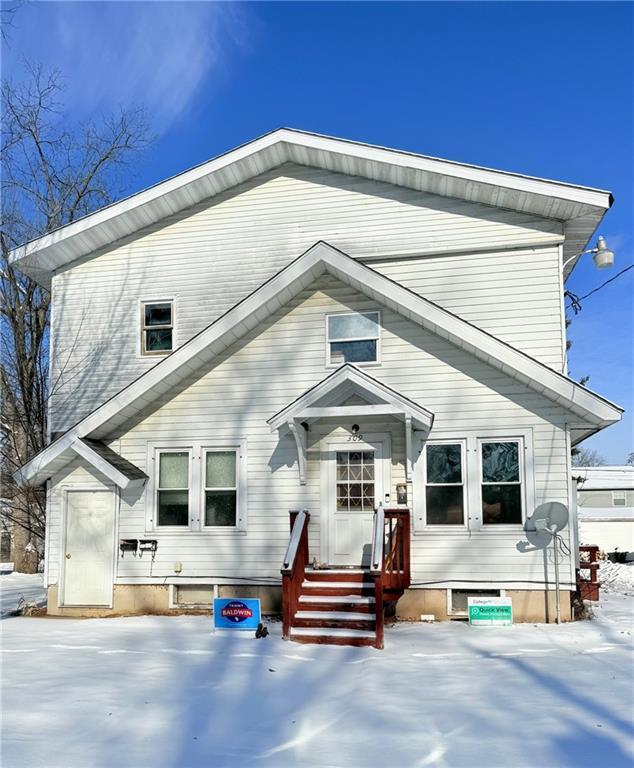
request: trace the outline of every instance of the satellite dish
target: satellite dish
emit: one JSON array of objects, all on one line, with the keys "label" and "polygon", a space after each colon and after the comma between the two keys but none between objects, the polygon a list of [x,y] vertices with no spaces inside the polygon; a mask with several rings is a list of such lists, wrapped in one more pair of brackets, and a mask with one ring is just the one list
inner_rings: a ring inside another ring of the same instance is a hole
[{"label": "satellite dish", "polygon": [[[553,558],[555,577],[556,601],[556,621],[558,625],[561,621],[560,600],[560,590],[558,560],[558,550],[563,542],[557,534],[569,523],[569,512],[567,507],[559,502],[547,502],[537,507],[531,516],[526,520],[525,529],[529,542],[537,549],[546,550],[551,541],[553,546]],[[570,554],[570,550],[566,548],[567,554]]]},{"label": "satellite dish", "polygon": [[[545,529],[552,534],[559,532],[568,524],[569,516],[568,508],[563,504],[559,502],[547,502],[539,506],[535,509],[531,518],[537,531]],[[543,520],[545,524],[541,524]]]},{"label": "satellite dish", "polygon": [[564,504],[557,502],[547,502],[539,506],[534,510],[533,515],[526,520],[525,527],[526,536],[530,544],[537,549],[545,549],[550,545],[554,534],[560,531],[568,524],[569,518],[569,513],[567,508]]}]

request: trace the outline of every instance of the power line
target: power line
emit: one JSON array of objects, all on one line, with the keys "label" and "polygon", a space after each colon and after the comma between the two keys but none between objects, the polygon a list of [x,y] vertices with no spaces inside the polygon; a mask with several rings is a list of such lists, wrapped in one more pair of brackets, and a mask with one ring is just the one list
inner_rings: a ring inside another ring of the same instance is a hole
[{"label": "power line", "polygon": [[615,275],[590,291],[590,292],[580,297],[570,291],[565,291],[565,295],[570,299],[572,308],[576,315],[581,309],[581,301],[586,299],[596,293],[603,288],[614,281],[622,275],[634,267],[634,263],[623,269]]},{"label": "power line", "polygon": [[601,289],[605,286],[614,281],[623,274],[634,267],[634,264],[631,264],[623,269],[618,273],[597,287],[592,290],[587,294],[580,297],[580,301],[581,300],[585,299],[592,295]]}]

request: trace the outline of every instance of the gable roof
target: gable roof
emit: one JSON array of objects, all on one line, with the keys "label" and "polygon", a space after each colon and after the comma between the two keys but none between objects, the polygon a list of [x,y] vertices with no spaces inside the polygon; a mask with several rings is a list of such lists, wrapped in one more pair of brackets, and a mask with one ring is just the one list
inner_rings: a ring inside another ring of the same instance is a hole
[{"label": "gable roof", "polygon": [[[270,418],[267,422],[273,432],[294,419],[310,421],[311,418],[338,416],[337,411],[347,408],[357,414],[397,414],[412,420],[414,428],[429,431],[433,424],[434,414],[350,363],[346,363],[309,389]],[[354,394],[358,395],[372,402],[367,405],[345,406],[343,401]]]},{"label": "gable roof", "polygon": [[[46,285],[54,271],[161,220],[287,162],[353,175],[448,197],[457,198],[564,222],[564,257],[571,257],[581,253],[612,201],[612,195],[607,191],[451,161],[414,153],[286,128],[280,128],[27,243],[10,253],[11,264]],[[567,275],[574,266],[575,259],[566,268]]]},{"label": "gable roof", "polygon": [[141,414],[159,398],[182,384],[195,372],[238,339],[256,327],[303,289],[310,287],[319,276],[328,273],[355,289],[525,384],[574,414],[581,427],[591,426],[595,431],[620,420],[622,409],[520,351],[323,242],[313,246],[206,328],[88,415],[37,455],[14,474],[17,482],[40,483],[66,464],[74,441],[83,437],[103,438]]}]

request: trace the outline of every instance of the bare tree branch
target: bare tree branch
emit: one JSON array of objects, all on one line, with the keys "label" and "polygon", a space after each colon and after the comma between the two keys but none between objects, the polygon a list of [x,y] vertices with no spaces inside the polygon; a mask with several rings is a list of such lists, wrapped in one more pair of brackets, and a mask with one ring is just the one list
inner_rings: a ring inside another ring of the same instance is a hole
[{"label": "bare tree branch", "polygon": [[2,358],[0,362],[0,480],[2,484],[2,517],[26,535],[25,544],[31,543],[41,550],[45,524],[45,494],[41,488],[21,489],[13,482],[11,474],[46,446],[48,402],[54,387],[49,379],[50,294],[36,282],[12,267],[9,257],[13,248],[73,221],[112,201],[121,191],[119,174],[152,141],[143,110],[122,111],[98,125],[69,126],[62,113],[60,102],[62,85],[59,73],[44,71],[41,67],[27,65],[27,77],[20,85],[3,81],[0,92],[3,119],[0,149],[2,215],[0,221],[0,339],[2,343]]}]

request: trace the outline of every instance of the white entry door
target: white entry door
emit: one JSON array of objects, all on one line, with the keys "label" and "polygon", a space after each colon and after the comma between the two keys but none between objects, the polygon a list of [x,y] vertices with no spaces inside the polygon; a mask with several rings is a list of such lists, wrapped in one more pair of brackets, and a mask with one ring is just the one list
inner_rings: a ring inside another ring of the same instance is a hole
[{"label": "white entry door", "polygon": [[115,493],[99,490],[91,491],[79,490],[66,492],[65,548],[63,555],[64,572],[63,589],[63,605],[107,606],[111,604],[113,585],[114,533],[115,517]]},{"label": "white entry door", "polygon": [[389,487],[389,445],[387,440],[372,440],[367,438],[357,442],[329,442],[325,458],[328,481],[327,518],[327,533],[328,543],[325,550],[328,554],[328,564],[335,566],[366,566],[370,564],[371,554],[373,518],[376,507],[384,501],[386,491]]}]

